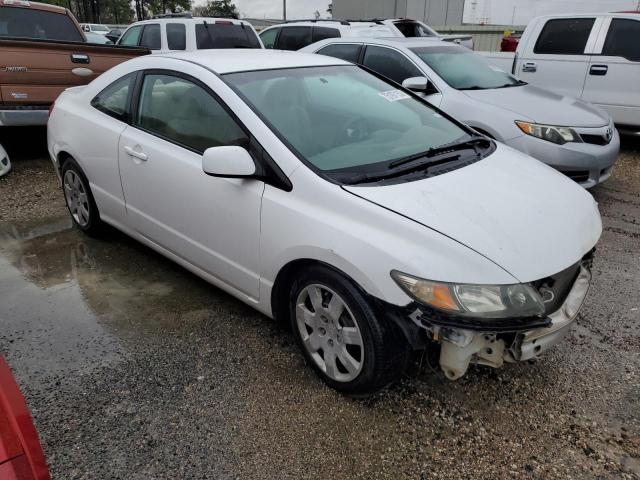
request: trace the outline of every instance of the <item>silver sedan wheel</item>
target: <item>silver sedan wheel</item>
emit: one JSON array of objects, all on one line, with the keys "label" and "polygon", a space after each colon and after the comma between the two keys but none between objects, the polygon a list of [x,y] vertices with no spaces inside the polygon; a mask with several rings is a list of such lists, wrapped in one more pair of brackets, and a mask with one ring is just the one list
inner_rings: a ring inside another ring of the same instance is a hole
[{"label": "silver sedan wheel", "polygon": [[324,285],[312,284],[304,288],[298,296],[296,303],[296,321],[304,347],[311,356],[316,364],[327,376],[336,381],[347,382],[354,380],[362,370],[364,357],[364,347],[361,333],[352,313],[342,298],[336,293]]},{"label": "silver sedan wheel", "polygon": [[90,220],[89,205],[89,201],[86,188],[80,176],[74,170],[69,170],[65,173],[63,183],[66,202],[69,210],[76,223],[82,227],[86,227]]}]

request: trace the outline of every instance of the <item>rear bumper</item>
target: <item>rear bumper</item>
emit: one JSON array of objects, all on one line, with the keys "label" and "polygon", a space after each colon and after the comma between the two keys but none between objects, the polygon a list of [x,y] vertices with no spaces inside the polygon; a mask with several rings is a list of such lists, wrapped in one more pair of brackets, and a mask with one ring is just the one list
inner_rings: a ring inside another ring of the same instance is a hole
[{"label": "rear bumper", "polygon": [[48,108],[45,107],[33,108],[2,109],[0,106],[0,126],[43,126],[47,124],[48,114]]}]

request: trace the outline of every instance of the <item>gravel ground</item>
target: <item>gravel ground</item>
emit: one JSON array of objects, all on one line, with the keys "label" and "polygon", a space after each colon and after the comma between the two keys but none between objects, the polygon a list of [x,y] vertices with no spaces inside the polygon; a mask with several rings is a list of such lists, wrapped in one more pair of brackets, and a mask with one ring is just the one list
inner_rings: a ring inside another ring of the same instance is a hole
[{"label": "gravel ground", "polygon": [[71,228],[54,174],[43,147],[43,132],[34,128],[25,150],[18,135],[4,133],[0,139],[12,156],[14,171],[0,182],[0,347],[15,373],[30,406],[54,479],[234,478],[254,479],[315,478],[351,479],[356,478],[488,478],[640,478],[640,141],[626,140],[612,179],[592,191],[601,208],[605,227],[594,266],[594,284],[575,328],[562,344],[535,364],[513,365],[497,370],[474,366],[461,381],[450,382],[424,358],[418,360],[399,383],[371,399],[357,400],[342,397],[324,386],[303,363],[290,334],[241,303],[115,231],[102,241],[88,238]]}]

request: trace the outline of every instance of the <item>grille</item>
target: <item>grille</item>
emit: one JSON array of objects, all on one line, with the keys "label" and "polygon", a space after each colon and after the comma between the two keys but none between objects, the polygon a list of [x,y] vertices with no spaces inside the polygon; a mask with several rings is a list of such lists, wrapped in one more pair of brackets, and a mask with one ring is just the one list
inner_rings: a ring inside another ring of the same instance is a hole
[{"label": "grille", "polygon": [[580,136],[585,143],[587,143],[599,145],[607,145],[610,141],[610,139],[607,139],[605,136],[601,135],[585,134],[581,134]]},{"label": "grille", "polygon": [[589,171],[562,171],[560,172],[564,174],[573,180],[577,182],[585,182],[590,179],[589,178]]},{"label": "grille", "polygon": [[545,307],[545,311],[547,315],[552,313],[559,309],[564,302],[578,274],[581,262],[579,262],[556,274],[533,283],[534,287],[539,291],[544,301]]}]

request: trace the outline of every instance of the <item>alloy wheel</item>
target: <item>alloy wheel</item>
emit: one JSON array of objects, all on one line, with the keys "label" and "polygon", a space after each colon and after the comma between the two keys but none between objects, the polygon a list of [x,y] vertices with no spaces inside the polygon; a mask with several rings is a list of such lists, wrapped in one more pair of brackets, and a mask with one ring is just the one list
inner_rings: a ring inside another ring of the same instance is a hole
[{"label": "alloy wheel", "polygon": [[65,173],[63,183],[66,202],[69,210],[76,223],[81,227],[85,227],[89,224],[90,218],[90,212],[89,199],[87,194],[87,190],[83,182],[78,173],[73,170],[69,170]]}]

